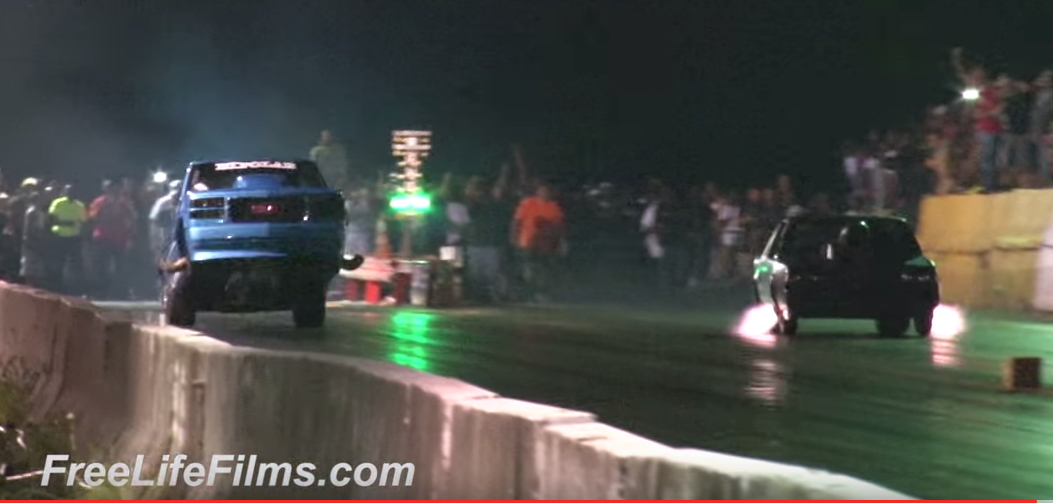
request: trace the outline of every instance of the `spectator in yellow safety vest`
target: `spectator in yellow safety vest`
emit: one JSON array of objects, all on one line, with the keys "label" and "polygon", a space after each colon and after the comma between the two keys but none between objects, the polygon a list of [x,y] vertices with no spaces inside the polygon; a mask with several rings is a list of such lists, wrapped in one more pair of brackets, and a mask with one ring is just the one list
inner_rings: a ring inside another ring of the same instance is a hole
[{"label": "spectator in yellow safety vest", "polygon": [[[62,293],[73,294],[72,286],[79,281],[82,276],[82,242],[83,228],[87,218],[87,213],[85,205],[71,195],[73,189],[69,184],[61,189],[59,196],[49,205],[48,214],[51,225],[50,229],[55,246],[54,253],[49,265],[49,282]],[[67,265],[69,269],[69,275],[65,276]]]}]

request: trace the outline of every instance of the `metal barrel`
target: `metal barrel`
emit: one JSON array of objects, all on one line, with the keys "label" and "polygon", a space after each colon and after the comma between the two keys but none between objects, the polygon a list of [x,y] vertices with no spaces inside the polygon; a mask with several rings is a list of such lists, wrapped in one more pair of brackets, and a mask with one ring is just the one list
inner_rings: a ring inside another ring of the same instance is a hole
[{"label": "metal barrel", "polygon": [[429,261],[410,261],[411,274],[410,299],[410,304],[416,306],[427,306],[429,303],[431,280],[431,265]]}]

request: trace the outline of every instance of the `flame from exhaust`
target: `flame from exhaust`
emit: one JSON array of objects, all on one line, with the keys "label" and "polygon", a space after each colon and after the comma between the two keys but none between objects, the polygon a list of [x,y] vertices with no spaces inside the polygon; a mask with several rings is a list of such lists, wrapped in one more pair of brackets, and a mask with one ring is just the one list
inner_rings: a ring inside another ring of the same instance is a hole
[{"label": "flame from exhaust", "polygon": [[965,310],[956,306],[941,304],[935,310],[933,314],[933,322],[931,335],[936,338],[953,338],[963,333],[968,329],[967,316]]},{"label": "flame from exhaust", "polygon": [[778,339],[772,332],[778,321],[773,304],[757,304],[744,311],[737,322],[733,332],[747,342],[754,345],[769,348],[777,345]]},{"label": "flame from exhaust", "polygon": [[[778,339],[771,334],[778,321],[773,305],[769,304],[759,304],[750,307],[744,311],[737,321],[733,333],[739,336],[748,342],[767,347],[774,347]],[[965,332],[968,327],[966,314],[964,310],[956,306],[941,304],[934,310],[931,336],[938,338],[953,338]]]}]

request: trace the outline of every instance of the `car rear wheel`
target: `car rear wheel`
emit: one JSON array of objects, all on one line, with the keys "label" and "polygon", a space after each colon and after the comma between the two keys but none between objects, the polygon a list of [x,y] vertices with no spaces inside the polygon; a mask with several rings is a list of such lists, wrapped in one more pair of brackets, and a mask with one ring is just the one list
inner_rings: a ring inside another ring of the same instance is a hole
[{"label": "car rear wheel", "polygon": [[900,337],[904,335],[908,329],[911,321],[909,317],[903,316],[888,316],[877,320],[877,328],[879,335],[886,337]]},{"label": "car rear wheel", "polygon": [[772,298],[774,302],[773,305],[777,319],[777,323],[775,327],[775,332],[780,335],[784,335],[791,336],[796,334],[798,329],[798,318],[791,312],[787,309],[782,309],[778,303],[777,298],[773,293]]},{"label": "car rear wheel", "polygon": [[792,316],[786,319],[780,316],[779,321],[776,327],[777,334],[789,336],[796,335],[798,328],[798,322],[797,318]]},{"label": "car rear wheel", "polygon": [[293,306],[293,320],[297,328],[316,328],[324,326],[326,315],[326,305],[328,284],[313,285],[309,288],[303,288]]},{"label": "car rear wheel", "polygon": [[929,310],[914,317],[913,322],[915,330],[919,336],[928,337],[931,333],[933,321],[933,310]]}]

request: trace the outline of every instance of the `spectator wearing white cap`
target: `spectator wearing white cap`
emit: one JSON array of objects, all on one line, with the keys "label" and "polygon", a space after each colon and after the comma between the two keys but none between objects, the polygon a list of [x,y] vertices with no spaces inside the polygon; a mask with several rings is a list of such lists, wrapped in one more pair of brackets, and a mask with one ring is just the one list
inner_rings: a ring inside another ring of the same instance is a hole
[{"label": "spectator wearing white cap", "polygon": [[155,201],[149,214],[149,237],[151,252],[158,261],[162,260],[166,249],[166,245],[175,221],[176,204],[182,183],[177,180],[168,183],[168,192]]},{"label": "spectator wearing white cap", "polygon": [[44,195],[40,192],[34,191],[27,196],[28,206],[24,216],[21,252],[21,265],[20,274],[26,285],[45,289],[48,270],[47,257],[49,241],[49,232],[46,225],[47,221],[47,210],[44,206]]}]

